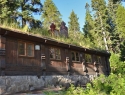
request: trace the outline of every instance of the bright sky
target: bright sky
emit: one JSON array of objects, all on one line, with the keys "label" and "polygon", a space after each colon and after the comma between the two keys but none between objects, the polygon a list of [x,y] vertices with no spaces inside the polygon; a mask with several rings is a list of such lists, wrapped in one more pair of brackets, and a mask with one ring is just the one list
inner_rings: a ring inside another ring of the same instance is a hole
[{"label": "bright sky", "polygon": [[[90,5],[91,1],[92,0],[53,0],[54,3],[60,12],[62,16],[62,19],[65,23],[66,21],[66,26],[68,26],[69,18],[70,14],[72,11],[73,9],[76,15],[77,13],[77,17],[80,19],[78,21],[80,25],[80,30],[82,31],[83,26],[85,22],[85,15],[86,11],[85,7],[86,3],[89,3]],[[42,4],[44,4],[44,1],[46,0],[41,0]],[[123,5],[124,6],[125,6],[125,2],[123,3],[122,1]],[[36,18],[39,19],[41,18]]]},{"label": "bright sky", "polygon": [[[53,0],[54,3],[60,12],[62,16],[62,19],[65,23],[66,21],[66,26],[68,26],[69,18],[70,14],[72,11],[73,9],[76,15],[77,13],[77,17],[80,19],[78,21],[80,25],[80,30],[82,31],[83,26],[85,21],[84,22],[85,18],[85,12],[86,12],[85,8],[85,4],[88,3],[90,4],[91,0]],[[42,2],[43,5],[45,0],[41,0]]]}]

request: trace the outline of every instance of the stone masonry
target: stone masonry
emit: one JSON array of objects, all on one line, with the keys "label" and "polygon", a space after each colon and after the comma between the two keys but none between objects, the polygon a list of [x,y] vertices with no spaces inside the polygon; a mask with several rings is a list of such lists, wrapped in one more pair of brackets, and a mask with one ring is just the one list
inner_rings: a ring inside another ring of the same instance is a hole
[{"label": "stone masonry", "polygon": [[90,78],[92,79],[95,77],[93,76],[88,76],[90,77],[78,75],[70,76],[62,75],[64,76],[60,75],[53,75],[51,76],[42,76],[39,78],[36,76],[0,76],[0,95],[11,94],[18,92],[25,91],[33,90],[35,89],[39,89],[43,87],[53,86],[57,87],[55,86],[66,86],[67,83],[74,83],[74,84],[78,81],[82,84],[80,85],[84,85],[89,82],[90,82]]}]

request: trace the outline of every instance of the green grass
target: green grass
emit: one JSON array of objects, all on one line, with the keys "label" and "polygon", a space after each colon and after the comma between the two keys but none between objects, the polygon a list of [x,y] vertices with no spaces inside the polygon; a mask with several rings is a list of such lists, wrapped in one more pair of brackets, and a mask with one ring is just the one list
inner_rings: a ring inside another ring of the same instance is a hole
[{"label": "green grass", "polygon": [[0,27],[2,27],[10,30],[17,31],[29,34],[34,34],[34,35],[43,37],[50,38],[57,41],[64,43],[73,45],[87,48],[91,49],[102,50],[100,51],[104,50],[104,48],[100,48],[94,44],[89,41],[89,39],[85,38],[82,32],[77,32],[75,33],[69,32],[69,37],[67,38],[58,36],[58,37],[51,36],[48,32],[48,30],[46,29],[41,28],[35,29],[30,29],[26,26],[23,28],[19,27],[18,23],[16,23],[9,21],[9,24],[8,21],[3,21],[5,22],[0,22]]}]

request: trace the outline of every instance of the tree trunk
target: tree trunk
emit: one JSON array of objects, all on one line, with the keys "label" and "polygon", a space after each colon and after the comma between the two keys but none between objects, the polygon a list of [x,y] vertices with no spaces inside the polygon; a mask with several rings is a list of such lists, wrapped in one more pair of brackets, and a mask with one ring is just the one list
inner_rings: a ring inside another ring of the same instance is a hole
[{"label": "tree trunk", "polygon": [[109,52],[109,51],[106,38],[105,35],[106,37],[105,29],[104,31],[102,19],[99,11],[97,12],[99,12],[99,16],[101,24],[101,28],[103,36],[103,38],[105,45],[106,51]]}]

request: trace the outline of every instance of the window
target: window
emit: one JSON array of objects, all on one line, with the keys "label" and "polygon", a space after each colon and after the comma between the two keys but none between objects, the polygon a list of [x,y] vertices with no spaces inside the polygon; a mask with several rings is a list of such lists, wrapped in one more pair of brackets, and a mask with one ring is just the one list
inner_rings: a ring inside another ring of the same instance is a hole
[{"label": "window", "polygon": [[50,48],[50,58],[53,59],[60,60],[61,58],[60,49],[59,48],[51,47]]},{"label": "window", "polygon": [[19,42],[18,47],[18,52],[20,56],[25,56],[26,54],[25,50],[26,46],[27,45],[23,42]]},{"label": "window", "polygon": [[72,61],[80,61],[79,54],[80,53],[72,51]]},{"label": "window", "polygon": [[34,45],[29,43],[27,43],[27,47],[26,52],[27,50],[27,56],[32,57],[34,56]]},{"label": "window", "polygon": [[90,54],[85,54],[85,58],[86,62],[92,62],[92,59]]},{"label": "window", "polygon": [[101,57],[99,56],[97,56],[97,63],[101,64]]},{"label": "window", "polygon": [[30,57],[34,57],[34,44],[30,43],[22,42],[20,41],[18,44],[18,52],[19,56],[25,56]]}]

